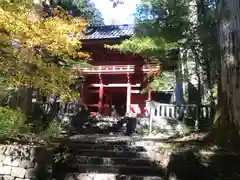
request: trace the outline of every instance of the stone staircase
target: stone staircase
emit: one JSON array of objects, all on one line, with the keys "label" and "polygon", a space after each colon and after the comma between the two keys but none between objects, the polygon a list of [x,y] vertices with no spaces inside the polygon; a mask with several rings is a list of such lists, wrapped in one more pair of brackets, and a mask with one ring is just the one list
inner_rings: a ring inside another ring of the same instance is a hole
[{"label": "stone staircase", "polygon": [[137,146],[134,140],[129,137],[116,137],[112,136],[109,140],[110,135],[106,135],[99,138],[100,135],[91,136],[91,138],[85,134],[79,139],[77,135],[69,141],[62,147],[57,151],[60,152],[65,153],[65,161],[57,162],[54,164],[53,173],[55,179],[58,180],[162,180],[163,175],[163,171],[156,162],[154,162],[149,159],[145,148],[141,146]]}]

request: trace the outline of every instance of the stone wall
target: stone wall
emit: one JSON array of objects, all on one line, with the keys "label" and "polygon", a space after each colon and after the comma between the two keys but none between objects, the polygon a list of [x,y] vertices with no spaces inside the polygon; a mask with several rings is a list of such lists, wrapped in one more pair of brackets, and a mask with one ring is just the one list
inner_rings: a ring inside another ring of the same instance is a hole
[{"label": "stone wall", "polygon": [[[152,130],[151,134],[153,135],[157,135],[159,137],[164,138],[168,138],[172,136],[185,134],[189,133],[189,129],[190,130],[185,124],[180,121],[172,119],[168,119],[168,118],[154,116],[152,120]],[[149,131],[150,121],[148,117],[144,117],[142,118],[138,118],[137,124],[136,126],[136,130],[139,134],[144,135],[149,135]]]},{"label": "stone wall", "polygon": [[46,150],[46,148],[42,147],[36,147],[24,145],[0,145],[0,180],[40,180],[51,179],[52,156],[51,153]]}]

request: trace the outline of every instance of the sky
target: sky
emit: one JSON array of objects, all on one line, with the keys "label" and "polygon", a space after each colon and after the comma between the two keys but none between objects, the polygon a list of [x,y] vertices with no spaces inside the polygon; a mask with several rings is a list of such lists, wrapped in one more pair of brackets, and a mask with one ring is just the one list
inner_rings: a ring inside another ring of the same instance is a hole
[{"label": "sky", "polygon": [[136,4],[137,4],[142,0],[124,0],[124,4],[118,5],[117,7],[113,8],[111,3],[110,0],[92,0],[95,4],[96,8],[101,12],[106,24],[112,24],[112,22],[115,22],[117,24],[133,24],[134,20],[134,19],[131,15],[135,12],[136,8]]}]

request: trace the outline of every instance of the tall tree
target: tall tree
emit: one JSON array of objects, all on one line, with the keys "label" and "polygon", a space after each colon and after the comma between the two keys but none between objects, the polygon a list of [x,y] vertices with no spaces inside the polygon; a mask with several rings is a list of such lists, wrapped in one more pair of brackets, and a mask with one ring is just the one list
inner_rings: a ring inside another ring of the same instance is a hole
[{"label": "tall tree", "polygon": [[[192,48],[195,53],[199,58],[198,66],[200,66],[202,70],[201,74],[202,76],[202,83],[203,89],[202,93],[206,100],[207,100],[213,104],[215,99],[214,95],[213,90],[216,86],[215,86],[218,79],[219,69],[219,50],[217,42],[218,38],[217,33],[217,29],[216,6],[216,0],[200,0],[196,2],[197,14],[197,23],[196,30],[191,33],[196,33],[197,38],[193,39],[195,42],[195,46],[192,46]],[[193,43],[188,43],[191,44]],[[203,101],[204,103],[204,98]]]},{"label": "tall tree", "polygon": [[240,67],[240,56],[239,58],[240,46],[240,12],[239,10],[240,4],[239,0],[218,0],[218,9],[220,22],[219,23],[219,40],[221,55],[221,68],[220,66],[221,74],[221,83],[219,96],[220,100],[219,120],[217,124],[222,128],[219,128],[226,132],[226,126],[228,130],[237,130],[239,136],[240,132]]}]

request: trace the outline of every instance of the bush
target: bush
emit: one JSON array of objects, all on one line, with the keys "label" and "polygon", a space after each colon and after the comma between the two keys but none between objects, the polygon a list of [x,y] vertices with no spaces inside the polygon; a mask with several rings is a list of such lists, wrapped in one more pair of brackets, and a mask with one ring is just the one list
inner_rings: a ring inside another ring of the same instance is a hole
[{"label": "bush", "polygon": [[63,129],[61,123],[57,121],[55,121],[55,120],[51,122],[46,129],[46,131],[45,129],[42,133],[42,136],[43,138],[48,140],[50,139],[57,138],[61,136],[61,133]]},{"label": "bush", "polygon": [[24,127],[24,123],[26,119],[24,115],[18,110],[14,110],[8,107],[0,107],[0,138],[10,138],[14,136],[19,134],[21,130],[22,127]]}]

